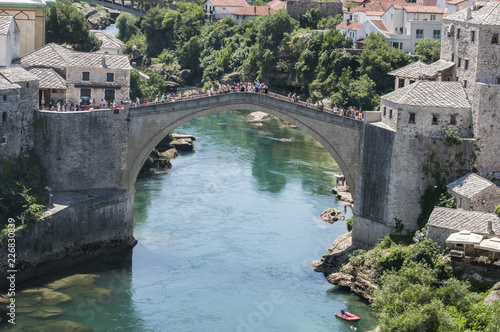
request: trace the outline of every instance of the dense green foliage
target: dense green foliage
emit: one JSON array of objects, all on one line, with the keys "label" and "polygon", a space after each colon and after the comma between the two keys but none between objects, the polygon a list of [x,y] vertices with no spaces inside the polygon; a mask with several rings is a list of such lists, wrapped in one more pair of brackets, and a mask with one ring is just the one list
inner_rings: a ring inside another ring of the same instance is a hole
[{"label": "dense green foliage", "polygon": [[463,141],[459,136],[456,130],[453,126],[449,125],[448,124],[445,134],[445,139],[446,143],[448,146],[455,145],[460,145],[462,142]]},{"label": "dense green foliage", "polygon": [[377,247],[367,253],[356,251],[350,258],[350,263],[354,266],[364,265],[376,271],[377,281],[380,287],[373,292],[373,299],[372,306],[379,314],[381,331],[498,331],[500,322],[497,318],[500,311],[500,300],[489,306],[481,303],[483,295],[471,291],[471,284],[467,281],[461,281],[452,276],[451,263],[445,260],[437,244],[431,240],[424,240],[409,247],[404,247],[400,250],[388,235]]},{"label": "dense green foliage", "polygon": [[45,171],[37,155],[33,152],[29,152],[26,156],[21,156],[13,157],[3,163],[0,175],[0,228],[2,228],[7,224],[8,218],[13,218],[19,221],[22,211],[25,215],[25,222],[27,223],[36,221],[41,215],[43,206],[47,200],[47,196],[44,189],[46,182]]},{"label": "dense green foliage", "polygon": [[429,64],[434,62],[440,59],[441,43],[440,39],[424,38],[419,40],[418,44],[415,47],[415,52],[419,57],[420,60]]},{"label": "dense green foliage", "polygon": [[350,218],[346,219],[346,224],[347,230],[348,232],[352,231],[353,225],[353,217],[351,216]]},{"label": "dense green foliage", "polygon": [[57,1],[55,6],[49,8],[46,19],[46,42],[48,43],[53,42],[59,44],[68,44],[72,46],[74,50],[89,52],[98,50],[102,43],[94,34],[90,33],[86,18],[82,13],[78,11],[74,4],[70,1],[67,0]]},{"label": "dense green foliage", "polygon": [[500,205],[498,205],[495,207],[495,211],[494,212],[498,215],[500,216]]},{"label": "dense green foliage", "polygon": [[125,43],[129,41],[132,36],[138,33],[139,29],[138,25],[139,21],[137,16],[126,12],[122,12],[116,19],[116,25],[119,31],[117,38],[121,39]]},{"label": "dense green foliage", "polygon": [[[313,9],[299,17],[298,21],[291,18],[285,10],[246,21],[236,26],[229,16],[220,22],[208,23],[200,4],[189,2],[178,2],[179,9],[175,11],[167,8],[152,8],[138,25],[140,29],[131,36],[129,28],[119,25],[121,39],[127,43],[126,50],[138,64],[149,65],[152,59],[159,57],[161,63],[167,60],[179,65],[181,71],[185,71],[183,77],[185,83],[208,87],[221,82],[227,73],[248,81],[258,80],[270,86],[299,93],[302,101],[309,97],[314,103],[317,99],[331,97],[333,103],[347,107],[351,106],[367,110],[377,108],[380,95],[389,92],[393,86],[393,78],[385,74],[389,71],[409,63],[415,59],[399,50],[390,47],[383,36],[371,35],[365,40],[366,48],[363,52],[344,50],[352,46],[352,39],[346,37],[334,28],[342,21],[342,16],[319,18],[319,10]],[[145,95],[149,98],[154,97],[145,90],[134,96]],[[316,28],[326,30],[326,33],[311,33]],[[165,75],[165,81],[170,79]]]}]

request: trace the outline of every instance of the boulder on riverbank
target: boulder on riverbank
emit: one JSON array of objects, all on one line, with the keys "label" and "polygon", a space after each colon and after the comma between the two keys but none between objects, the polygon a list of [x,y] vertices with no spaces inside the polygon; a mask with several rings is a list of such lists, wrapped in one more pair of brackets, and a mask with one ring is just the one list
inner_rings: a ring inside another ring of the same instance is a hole
[{"label": "boulder on riverbank", "polygon": [[353,206],[353,199],[348,187],[349,186],[337,186],[339,187],[334,187],[332,188],[332,192],[338,199],[342,204],[349,206]]},{"label": "boulder on riverbank", "polygon": [[256,111],[249,114],[248,113],[247,120],[250,122],[254,122],[259,123],[265,121],[269,121],[275,118],[275,117],[269,114],[268,114],[264,112]]},{"label": "boulder on riverbank", "polygon": [[321,213],[320,217],[323,221],[331,223],[337,222],[335,221],[339,220],[344,220],[344,215],[342,215],[341,211],[334,208],[330,208]]},{"label": "boulder on riverbank", "polygon": [[311,263],[315,271],[324,273],[328,281],[333,284],[349,288],[355,294],[368,300],[372,299],[371,293],[377,286],[371,282],[373,272],[363,267],[359,268],[355,268],[348,263],[350,254],[356,249],[352,247],[352,231],[338,237],[330,249],[328,254],[323,255],[322,258]]}]

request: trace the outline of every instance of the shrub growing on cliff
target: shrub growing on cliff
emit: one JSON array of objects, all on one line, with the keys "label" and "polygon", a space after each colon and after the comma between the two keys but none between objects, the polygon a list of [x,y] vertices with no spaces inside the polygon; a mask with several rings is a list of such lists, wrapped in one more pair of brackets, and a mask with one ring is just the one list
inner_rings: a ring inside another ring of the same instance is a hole
[{"label": "shrub growing on cliff", "polygon": [[500,205],[497,205],[494,212],[499,216],[500,216]]},{"label": "shrub growing on cliff", "polygon": [[27,223],[36,221],[41,216],[43,205],[48,200],[44,188],[46,184],[46,178],[45,171],[37,155],[31,151],[25,156],[19,156],[13,157],[6,161],[2,165],[2,171],[0,175],[0,212],[0,228],[2,228],[7,224],[8,218],[13,218],[19,221],[22,211],[25,215],[25,222]]},{"label": "shrub growing on cliff", "polygon": [[353,225],[353,217],[349,217],[351,218],[346,219],[346,224],[347,230],[348,232],[352,231]]},{"label": "shrub growing on cliff", "polygon": [[448,146],[455,145],[460,145],[463,141],[459,136],[455,128],[450,125],[448,125],[445,133],[445,137],[446,143]]}]

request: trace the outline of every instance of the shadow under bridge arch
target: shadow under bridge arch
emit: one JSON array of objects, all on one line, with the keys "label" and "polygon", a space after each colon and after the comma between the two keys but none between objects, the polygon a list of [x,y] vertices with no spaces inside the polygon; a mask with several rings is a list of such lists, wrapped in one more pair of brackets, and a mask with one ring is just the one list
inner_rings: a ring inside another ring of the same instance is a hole
[{"label": "shadow under bridge arch", "polygon": [[354,197],[356,186],[360,133],[363,122],[325,112],[264,94],[250,93],[231,93],[167,103],[151,104],[146,106],[129,109],[128,148],[127,159],[128,171],[123,184],[130,193],[134,191],[136,179],[140,170],[148,155],[163,138],[180,126],[192,120],[214,113],[233,110],[240,110],[261,111],[275,116],[294,125],[303,130],[317,140],[330,154],[343,172],[351,191]]}]

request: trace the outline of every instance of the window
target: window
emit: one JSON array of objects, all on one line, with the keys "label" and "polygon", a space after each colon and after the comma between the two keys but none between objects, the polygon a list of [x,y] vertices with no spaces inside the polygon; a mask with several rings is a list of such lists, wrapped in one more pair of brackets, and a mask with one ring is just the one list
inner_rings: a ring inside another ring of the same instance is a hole
[{"label": "window", "polygon": [[107,73],[106,76],[106,81],[109,82],[114,82],[114,73]]},{"label": "window", "polygon": [[416,80],[411,80],[410,79],[409,84],[413,84],[415,81]]},{"label": "window", "polygon": [[81,89],[81,95],[80,93],[81,98],[89,98],[90,100],[91,94],[91,89]]},{"label": "window", "polygon": [[465,59],[464,64],[464,69],[467,70],[468,69],[469,61],[468,59]]},{"label": "window", "polygon": [[6,136],[3,136],[0,141],[0,144],[6,144],[7,143],[7,139]]},{"label": "window", "polygon": [[462,197],[459,197],[459,199],[458,208],[462,208]]},{"label": "window", "polygon": [[463,85],[464,88],[467,88],[467,80],[464,80]]},{"label": "window", "polygon": [[457,39],[461,38],[460,37],[460,33],[461,29],[457,28],[456,40]]},{"label": "window", "polygon": [[399,78],[398,81],[399,84],[398,85],[399,88],[403,88],[404,86],[404,82],[405,82],[404,78]]},{"label": "window", "polygon": [[414,15],[414,20],[419,20],[419,15],[420,14],[416,13]]},{"label": "window", "polygon": [[458,57],[458,62],[457,67],[461,67],[461,59],[462,58]]},{"label": "window", "polygon": [[496,79],[497,82],[495,83],[500,84],[500,77],[497,77],[497,81]]},{"label": "window", "polygon": [[401,50],[402,48],[403,43],[401,42],[390,42],[390,46]]},{"label": "window", "polygon": [[3,101],[7,101],[7,95],[3,95]]},{"label": "window", "polygon": [[492,37],[491,43],[494,44],[498,44],[499,36],[499,34],[493,34]]},{"label": "window", "polygon": [[419,39],[423,38],[423,29],[416,29],[416,39]]},{"label": "window", "polygon": [[441,39],[441,30],[433,30],[433,38],[436,39]]},{"label": "window", "polygon": [[454,53],[451,53],[451,61],[454,62]]},{"label": "window", "polygon": [[82,81],[90,81],[90,72],[82,72]]},{"label": "window", "polygon": [[8,116],[7,112],[3,112],[2,115],[2,122],[7,122],[8,118]]},{"label": "window", "polygon": [[451,114],[450,117],[450,125],[456,125],[456,114]]},{"label": "window", "polygon": [[26,88],[29,88],[29,82],[26,83]]},{"label": "window", "polygon": [[471,38],[470,36],[472,42],[476,41],[475,40],[475,32],[473,29],[470,33]]},{"label": "window", "polygon": [[384,105],[383,111],[383,115],[386,116],[386,108]]},{"label": "window", "polygon": [[415,123],[415,119],[416,113],[409,113],[409,123]]},{"label": "window", "polygon": [[433,114],[432,117],[432,123],[433,125],[437,125],[438,123],[438,116],[437,114]]},{"label": "window", "polygon": [[435,14],[431,14],[430,16],[430,20],[433,21],[437,20],[436,19],[436,15]]},{"label": "window", "polygon": [[390,109],[389,112],[389,118],[393,119],[392,118],[392,109]]}]

